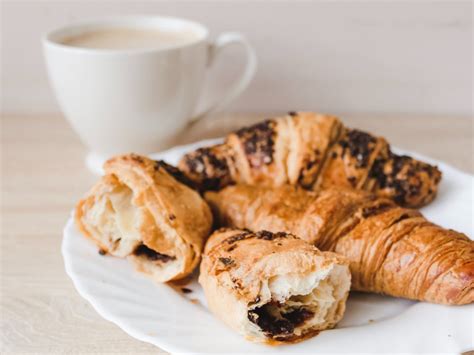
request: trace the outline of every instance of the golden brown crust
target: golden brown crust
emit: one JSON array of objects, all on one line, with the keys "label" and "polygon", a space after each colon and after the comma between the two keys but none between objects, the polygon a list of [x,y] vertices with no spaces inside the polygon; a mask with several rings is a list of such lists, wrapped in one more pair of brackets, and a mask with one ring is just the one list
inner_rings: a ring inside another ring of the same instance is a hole
[{"label": "golden brown crust", "polygon": [[312,188],[315,189],[337,186],[361,189],[363,188],[375,159],[383,147],[387,144],[383,138],[378,138],[362,131],[351,129],[343,129],[337,141],[331,147],[328,151],[327,157],[316,182]]},{"label": "golden brown crust", "polygon": [[[78,203],[76,210],[76,223],[83,234],[91,238],[105,251],[117,256],[130,257],[139,270],[152,274],[157,281],[167,281],[184,277],[192,272],[199,261],[204,244],[212,226],[212,216],[206,203],[197,192],[178,181],[181,177],[166,163],[133,154],[114,157],[104,164],[105,175],[93,188],[85,198]],[[102,204],[104,208],[97,208]],[[130,240],[131,235],[135,236]]]},{"label": "golden brown crust", "polygon": [[[345,303],[350,285],[350,275],[347,262],[335,253],[321,252],[313,246],[290,234],[284,233],[272,233],[265,231],[254,233],[245,230],[231,229],[222,229],[215,232],[208,240],[201,265],[199,282],[203,286],[210,309],[227,324],[250,340],[270,343],[274,345],[302,340],[322,330],[333,327],[341,318],[345,309]],[[308,300],[300,302],[295,310],[309,316],[307,320],[301,319],[291,324],[292,319],[283,317],[280,321],[268,317],[262,310],[267,305],[278,307],[294,297],[312,295],[318,284],[328,284],[332,292],[333,301],[326,310],[320,309]],[[315,316],[314,312],[320,312],[321,320],[312,324],[309,319]],[[286,282],[284,287],[278,286],[278,280]],[[294,282],[295,277],[299,282]]]},{"label": "golden brown crust", "polygon": [[418,207],[428,203],[434,199],[441,176],[440,171],[435,167],[406,156],[399,156],[391,152],[390,147],[384,139],[358,130],[345,128],[337,117],[307,112],[293,112],[283,117],[269,119],[255,125],[243,128],[228,135],[224,144],[198,150],[184,156],[179,165],[180,169],[204,191],[217,190],[234,183],[257,184],[265,186],[279,186],[283,184],[291,184],[314,190],[331,186],[350,187],[372,192],[391,199],[404,206]]},{"label": "golden brown crust", "polygon": [[325,162],[329,156],[326,152],[333,146],[336,140],[341,134],[342,124],[337,117],[326,115],[301,112],[292,116],[287,121],[290,126],[290,152],[287,161],[287,166],[288,182],[293,185],[298,185],[307,188],[311,188],[314,184],[316,178],[320,175]]},{"label": "golden brown crust", "polygon": [[221,224],[254,230],[283,231],[297,235],[321,249],[337,252],[351,260],[352,284],[353,289],[442,304],[465,304],[474,302],[474,242],[464,235],[438,226],[428,221],[417,211],[400,207],[391,200],[377,197],[370,194],[350,189],[328,189],[314,192],[291,186],[282,186],[278,188],[269,188],[238,185],[228,187],[219,192],[207,192],[206,197]]}]

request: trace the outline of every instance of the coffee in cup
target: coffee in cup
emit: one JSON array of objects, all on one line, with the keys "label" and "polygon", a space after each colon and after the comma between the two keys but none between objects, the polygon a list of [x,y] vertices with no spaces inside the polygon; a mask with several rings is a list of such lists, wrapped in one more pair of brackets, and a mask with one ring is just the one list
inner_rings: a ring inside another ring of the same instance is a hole
[{"label": "coffee in cup", "polygon": [[[256,55],[243,35],[234,32],[221,34],[215,41],[209,41],[209,31],[201,24],[178,18],[155,16],[124,16],[73,24],[51,31],[44,37],[43,44],[47,67],[51,83],[62,111],[82,140],[91,149],[86,162],[93,171],[99,172],[103,161],[113,155],[128,152],[147,154],[167,148],[176,143],[176,138],[189,124],[213,111],[223,108],[247,87],[256,70]],[[243,47],[246,57],[246,66],[240,78],[227,91],[219,101],[197,114],[196,110],[207,71],[222,50],[230,44],[238,44]]]}]

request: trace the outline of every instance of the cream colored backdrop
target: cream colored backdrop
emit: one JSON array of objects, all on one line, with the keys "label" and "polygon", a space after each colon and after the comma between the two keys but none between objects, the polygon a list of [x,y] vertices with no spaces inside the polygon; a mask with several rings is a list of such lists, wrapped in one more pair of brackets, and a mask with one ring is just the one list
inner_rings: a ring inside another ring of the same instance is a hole
[{"label": "cream colored backdrop", "polygon": [[[2,1],[2,58],[2,109],[6,112],[52,112],[58,110],[49,88],[45,72],[40,43],[41,33],[56,26],[84,18],[118,14],[157,14],[181,16],[203,22],[216,34],[225,30],[237,30],[246,34],[257,50],[259,61],[258,73],[248,90],[229,109],[235,111],[273,111],[303,109],[311,109],[335,112],[373,112],[470,115],[472,111],[473,56],[472,51],[472,1],[467,1],[277,1],[167,1]],[[239,51],[232,51],[220,62],[205,98],[212,97],[231,80],[240,67]]]}]

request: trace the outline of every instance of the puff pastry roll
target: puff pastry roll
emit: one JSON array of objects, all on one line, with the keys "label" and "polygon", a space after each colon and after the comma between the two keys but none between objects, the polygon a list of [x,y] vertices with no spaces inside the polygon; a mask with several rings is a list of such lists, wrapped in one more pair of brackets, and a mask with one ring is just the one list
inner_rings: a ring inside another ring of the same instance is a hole
[{"label": "puff pastry roll", "polygon": [[161,161],[155,161],[133,154],[114,157],[104,164],[105,174],[86,196],[76,205],[75,220],[80,231],[98,245],[102,253],[106,253],[119,257],[128,257],[138,270],[151,275],[156,281],[163,282],[184,277],[191,273],[198,263],[206,240],[211,231],[212,217],[209,207],[199,194],[184,184],[183,178],[175,168]]},{"label": "puff pastry roll", "polygon": [[296,342],[315,335],[322,330],[334,327],[344,314],[346,301],[350,287],[350,272],[346,261],[342,257],[330,252],[320,252],[317,248],[290,234],[264,231],[253,233],[249,231],[233,229],[222,229],[215,232],[208,241],[201,265],[199,281],[203,288],[211,311],[229,326],[251,341],[278,344],[286,342]]},{"label": "puff pastry roll", "polygon": [[426,220],[418,211],[400,207],[390,200],[352,189],[330,189],[314,192],[287,185],[276,188],[268,188],[243,185],[229,186],[217,193],[208,191],[206,197],[222,224],[256,231],[264,229],[275,232],[282,231],[295,234],[322,250],[335,252],[349,259],[352,276],[352,289],[362,291],[371,292],[429,302],[456,305],[474,303],[474,242],[464,234],[442,228]]},{"label": "puff pastry roll", "polygon": [[297,185],[309,190],[314,190],[333,186],[354,188],[375,193],[380,196],[387,197],[404,206],[417,207],[427,204],[434,199],[441,176],[441,172],[436,167],[407,156],[401,156],[392,152],[389,145],[384,139],[362,131],[345,127],[339,119],[333,116],[307,112],[291,112],[286,116],[269,119],[249,127],[245,127],[228,135],[224,143],[209,147],[199,149],[184,156],[178,167],[204,191],[217,190],[231,184],[242,183],[254,185],[277,186],[284,184]]}]

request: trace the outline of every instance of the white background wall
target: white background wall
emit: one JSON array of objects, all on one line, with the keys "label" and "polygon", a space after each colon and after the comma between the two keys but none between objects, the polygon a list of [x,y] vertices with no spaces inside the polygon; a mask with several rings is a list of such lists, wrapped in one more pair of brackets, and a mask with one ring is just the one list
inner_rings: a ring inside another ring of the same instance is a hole
[{"label": "white background wall", "polygon": [[[182,16],[202,22],[208,26],[213,34],[226,30],[238,30],[246,34],[256,49],[259,59],[258,73],[250,88],[229,109],[236,111],[274,111],[300,109],[315,109],[334,112],[399,112],[471,115],[473,74],[472,1],[324,1],[176,1],[161,1],[2,1],[2,50],[1,95],[3,112],[56,112],[57,107],[48,86],[40,45],[40,36],[47,30],[78,19],[117,14],[160,14]],[[214,74],[215,80],[210,87],[212,93],[217,92],[228,83],[239,69],[238,51],[230,51]]]}]

